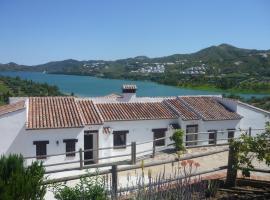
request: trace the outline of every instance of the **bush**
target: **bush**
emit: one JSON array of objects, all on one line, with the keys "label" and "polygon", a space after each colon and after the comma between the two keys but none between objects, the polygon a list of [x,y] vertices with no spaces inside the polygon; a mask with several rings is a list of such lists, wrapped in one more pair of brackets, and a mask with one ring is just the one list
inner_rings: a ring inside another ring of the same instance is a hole
[{"label": "bush", "polygon": [[173,134],[170,139],[174,141],[174,145],[177,151],[184,151],[185,149],[183,139],[184,131],[180,129],[176,130]]},{"label": "bush", "polygon": [[105,189],[103,178],[97,175],[95,176],[88,176],[81,178],[79,183],[74,187],[69,187],[63,184],[53,185],[53,191],[54,195],[57,200],[75,200],[79,199],[92,200],[105,200],[107,199]]},{"label": "bush", "polygon": [[23,157],[18,155],[9,155],[8,157],[4,156],[1,156],[0,161],[0,199],[7,200],[40,200],[44,198],[46,191],[46,186],[42,184],[45,171],[41,163],[33,162],[31,166],[24,167],[23,162]]}]

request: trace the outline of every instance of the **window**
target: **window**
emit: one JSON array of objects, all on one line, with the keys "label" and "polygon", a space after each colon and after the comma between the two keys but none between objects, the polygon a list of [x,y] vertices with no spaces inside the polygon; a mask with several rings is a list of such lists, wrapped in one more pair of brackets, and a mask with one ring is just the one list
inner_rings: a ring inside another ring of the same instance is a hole
[{"label": "window", "polygon": [[49,141],[34,141],[33,144],[36,145],[36,153],[37,159],[45,159],[47,158],[46,154],[47,156],[47,144],[49,144]]},{"label": "window", "polygon": [[[192,146],[197,145],[197,142],[189,142],[187,141],[194,141],[198,140],[198,134],[191,134],[192,133],[198,133],[198,125],[187,125],[186,128],[186,142],[187,142],[189,143],[186,143],[186,146]],[[189,134],[190,133],[190,136]]]},{"label": "window", "polygon": [[75,152],[73,151],[76,151],[75,145],[78,140],[76,139],[64,139],[63,142],[66,143],[66,155],[67,157],[71,157],[75,156]]},{"label": "window", "polygon": [[[160,129],[152,129],[152,130],[154,134],[154,140],[161,138],[164,138],[166,134],[164,133],[168,130],[166,128],[162,128]],[[165,139],[161,139],[156,141],[155,142],[155,146],[165,146]]]},{"label": "window", "polygon": [[113,131],[113,136],[114,138],[113,143],[114,141],[114,147],[119,148],[127,148],[125,147],[126,143],[126,134],[129,132],[127,131]]},{"label": "window", "polygon": [[228,141],[229,143],[230,139],[234,138],[235,129],[228,129]]},{"label": "window", "polygon": [[216,144],[217,140],[217,130],[210,130],[208,131],[209,133],[209,137],[208,144]]}]

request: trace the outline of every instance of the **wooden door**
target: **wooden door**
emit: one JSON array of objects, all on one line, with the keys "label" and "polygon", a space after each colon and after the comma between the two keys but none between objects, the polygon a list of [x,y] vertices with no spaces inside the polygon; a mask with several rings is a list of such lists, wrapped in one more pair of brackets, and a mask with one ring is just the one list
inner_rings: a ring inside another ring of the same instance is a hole
[{"label": "wooden door", "polygon": [[[85,134],[84,137],[84,150],[93,149],[93,134]],[[86,160],[93,159],[93,151],[88,151],[90,152],[84,152],[84,160]],[[86,165],[88,164],[92,164],[95,162],[92,160],[93,161],[89,160],[91,161],[84,161],[85,166]]]}]

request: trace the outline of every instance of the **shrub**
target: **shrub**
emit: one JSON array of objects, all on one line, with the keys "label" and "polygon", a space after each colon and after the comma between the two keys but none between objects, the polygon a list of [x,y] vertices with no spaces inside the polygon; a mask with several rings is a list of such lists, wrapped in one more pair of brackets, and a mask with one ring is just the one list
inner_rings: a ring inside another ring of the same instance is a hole
[{"label": "shrub", "polygon": [[20,155],[9,155],[8,157],[4,156],[1,156],[0,161],[0,199],[11,200],[15,199],[18,200],[40,200],[44,198],[46,191],[46,186],[42,184],[45,171],[41,163],[33,162],[31,166],[24,167],[23,162],[23,157]]},{"label": "shrub", "polygon": [[73,187],[69,187],[66,185],[60,184],[56,185],[58,184],[53,185],[53,191],[54,195],[57,200],[75,200],[79,199],[92,200],[105,200],[107,199],[106,194],[103,177],[97,175],[95,176],[86,176],[82,178],[81,178],[79,183]]},{"label": "shrub", "polygon": [[185,149],[183,139],[184,131],[180,129],[176,130],[173,134],[170,139],[174,141],[174,144],[173,144],[175,147],[177,151],[184,151]]}]

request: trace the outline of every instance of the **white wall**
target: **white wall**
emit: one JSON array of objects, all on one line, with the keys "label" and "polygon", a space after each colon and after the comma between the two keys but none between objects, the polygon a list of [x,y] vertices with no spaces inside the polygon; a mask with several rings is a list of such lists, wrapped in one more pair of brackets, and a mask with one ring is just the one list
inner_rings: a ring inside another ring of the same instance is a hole
[{"label": "white wall", "polygon": [[0,116],[0,155],[4,154],[17,153],[21,153],[22,149],[25,149],[21,147],[24,145],[24,141],[19,140],[19,133],[25,130],[26,111],[24,108],[23,110],[19,110],[15,112],[10,113]]},{"label": "white wall", "polygon": [[[237,113],[239,113],[242,117],[243,115],[243,119],[241,119],[240,126],[241,129],[247,129],[250,127],[253,129],[261,129],[265,128],[265,123],[269,121],[270,121],[270,117],[269,119],[270,114],[269,114],[266,112],[261,111],[260,109],[256,109],[252,107],[248,106],[244,104],[239,103],[237,106]],[[257,135],[255,134],[260,133],[263,131],[256,131],[252,130],[252,135]]]},{"label": "white wall", "polygon": [[[76,128],[52,129],[26,130],[25,121],[26,123],[26,109],[6,114],[0,117],[0,154],[21,154],[25,157],[29,157],[36,156],[36,145],[33,144],[34,141],[49,141],[49,144],[47,144],[47,155],[51,154],[66,153],[66,143],[63,142],[64,139],[79,139],[75,146],[77,152],[80,148],[84,149],[84,130],[99,130],[101,126],[88,126],[84,128]],[[42,160],[45,165],[50,164],[62,162],[66,162],[79,160],[79,155],[78,153],[73,157],[66,157],[66,155],[56,156],[52,157],[48,157]],[[68,168],[69,167],[79,167],[79,162],[74,164],[69,164],[60,166],[56,166],[48,167],[48,170]],[[98,148],[98,134],[94,134],[94,148]],[[34,159],[27,159],[25,163],[30,164]],[[98,157],[98,152],[94,152],[94,158]]]},{"label": "white wall", "polygon": [[[225,131],[225,133],[218,133],[217,135],[217,139],[224,139],[228,137],[227,129],[238,129],[239,125],[239,120],[231,120],[215,121],[211,121],[195,120],[191,120],[189,121],[180,121],[181,125],[181,127],[186,133],[186,126],[189,125],[198,125],[198,132],[202,132],[198,135],[198,140],[207,140],[209,139],[209,135],[208,133],[204,133],[210,130]],[[197,145],[204,145],[208,144],[208,141],[203,141],[205,142],[198,142]],[[225,141],[217,141],[217,143],[226,143],[227,141],[223,140]]]},{"label": "white wall", "polygon": [[[223,133],[217,133],[217,139],[217,144],[226,143],[227,143],[228,133],[228,129],[233,129],[237,130],[239,128],[240,120],[225,120],[221,121],[203,121],[203,124],[200,130],[202,131],[200,132],[206,132],[210,130],[215,130],[225,132]],[[203,134],[203,133],[199,135],[199,140],[205,140],[209,139],[209,134]],[[240,132],[235,132],[235,137],[237,137],[239,133]],[[207,140],[206,142],[202,142],[201,144],[208,144]],[[227,139],[225,140],[218,141],[218,140],[222,139]]]},{"label": "white wall", "polygon": [[[137,142],[137,143],[154,140],[153,139],[153,134],[152,129],[161,128],[168,128],[169,124],[173,123],[177,123],[177,120],[142,120],[138,121],[126,121],[110,122],[106,122],[104,123],[104,127],[109,127],[114,131],[129,130],[129,133],[127,135],[127,144],[131,144],[131,142]],[[105,157],[118,155],[125,154],[130,154],[132,148],[128,147],[124,149],[118,149],[106,150],[100,151],[99,157]],[[99,146],[102,147],[113,147],[113,136],[112,132],[109,134],[105,134],[102,132],[100,132],[99,141]],[[151,150],[147,153],[151,153],[153,144],[152,142],[149,143],[141,145],[137,145],[137,157],[144,154],[138,154],[140,151],[149,150]],[[171,133],[171,131],[167,131],[165,136],[169,136]],[[126,156],[128,157],[124,157],[120,160],[125,159],[130,159],[130,156]],[[166,145],[169,143],[172,143],[168,140],[165,141]],[[108,162],[108,160],[103,160],[105,161],[100,161],[103,162]]]},{"label": "white wall", "polygon": [[[52,154],[65,153],[66,151],[66,143],[63,142],[64,139],[78,139],[78,141],[75,146],[77,152],[79,148],[83,147],[83,128],[67,128],[65,129],[52,129],[30,130],[26,130],[24,133],[25,140],[24,143],[25,148],[24,153],[25,156],[35,156],[36,154],[36,145],[33,144],[33,141],[49,141],[49,144],[47,144],[47,153],[48,155]],[[41,160],[43,161],[45,165],[50,164],[68,161],[72,161],[79,160],[79,155],[78,153],[73,157],[66,157],[66,155],[55,156],[51,157],[46,157],[48,158]],[[60,166],[55,166],[47,168],[48,170],[57,169],[62,169],[68,167],[78,167],[80,163],[74,163],[76,164],[72,164]],[[28,159],[27,164],[31,163],[32,159]],[[58,140],[58,145],[57,143]]]}]

